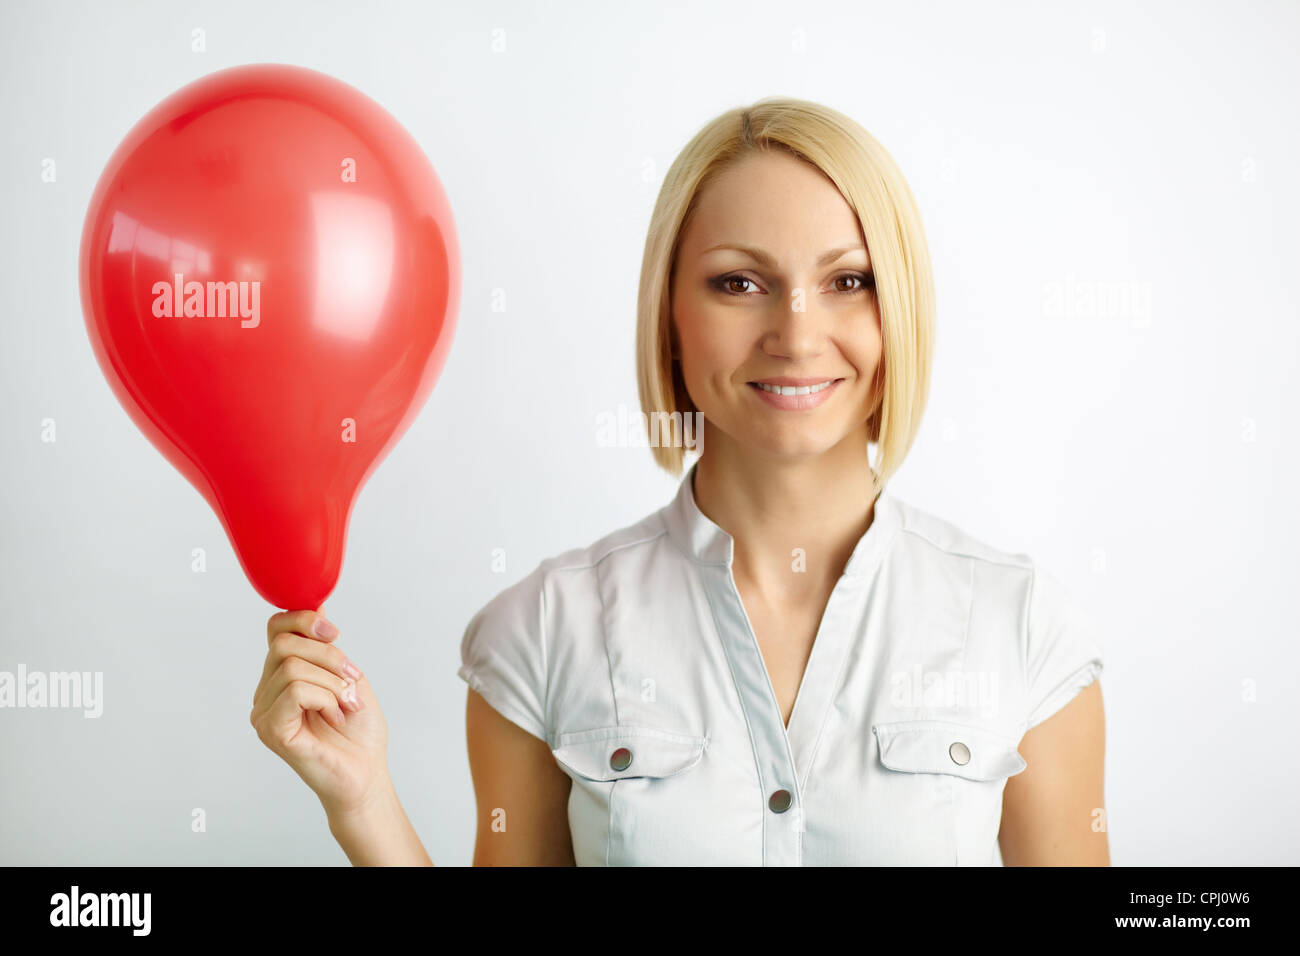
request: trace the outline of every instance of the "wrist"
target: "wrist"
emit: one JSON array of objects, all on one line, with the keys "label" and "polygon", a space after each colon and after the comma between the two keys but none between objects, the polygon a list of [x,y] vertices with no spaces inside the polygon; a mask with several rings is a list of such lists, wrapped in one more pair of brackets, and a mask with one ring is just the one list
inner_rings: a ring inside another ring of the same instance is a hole
[{"label": "wrist", "polygon": [[331,833],[354,866],[410,865],[419,866],[433,865],[401,805],[391,780],[385,775],[375,783],[362,801],[352,808],[326,813]]},{"label": "wrist", "polygon": [[344,806],[324,805],[331,832],[357,832],[383,823],[393,817],[400,808],[392,781],[386,772],[378,775],[361,798],[355,802]]}]

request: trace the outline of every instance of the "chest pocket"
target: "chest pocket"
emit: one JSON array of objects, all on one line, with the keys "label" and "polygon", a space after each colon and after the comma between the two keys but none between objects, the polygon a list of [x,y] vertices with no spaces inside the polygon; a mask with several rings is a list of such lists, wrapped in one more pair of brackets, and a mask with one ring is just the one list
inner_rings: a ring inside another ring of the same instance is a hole
[{"label": "chest pocket", "polygon": [[708,737],[675,733],[653,728],[634,726],[615,726],[557,735],[552,751],[555,760],[572,773],[589,780],[606,781],[645,777],[657,778],[670,777],[688,770],[700,762],[708,743]]},{"label": "chest pocket", "polygon": [[1028,766],[1016,750],[1016,741],[977,725],[939,720],[907,720],[874,725],[872,729],[877,739],[881,763],[890,770],[912,773],[935,773],[952,775],[974,781],[996,781],[1020,773]]},{"label": "chest pocket", "polygon": [[871,727],[878,744],[879,762],[885,769],[879,782],[880,797],[892,824],[899,832],[916,834],[914,846],[907,848],[903,861],[912,864],[937,865],[992,865],[995,861],[1004,787],[1007,778],[1023,771],[1028,765],[1016,750],[1017,741],[978,724],[934,719],[885,722]]}]

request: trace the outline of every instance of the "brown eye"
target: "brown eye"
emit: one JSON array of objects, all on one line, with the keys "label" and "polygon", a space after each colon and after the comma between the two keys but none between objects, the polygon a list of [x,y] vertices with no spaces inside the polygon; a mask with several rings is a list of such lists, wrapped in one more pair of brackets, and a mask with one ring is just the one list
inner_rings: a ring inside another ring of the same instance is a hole
[{"label": "brown eye", "polygon": [[710,280],[710,286],[720,292],[735,296],[743,296],[749,293],[743,290],[736,290],[735,283],[747,283],[754,285],[753,281],[740,274],[727,274]]},{"label": "brown eye", "polygon": [[857,281],[859,286],[851,288],[841,288],[837,290],[846,294],[854,294],[868,290],[874,287],[874,276],[869,273],[854,273],[837,277],[834,281],[838,282],[849,281]]}]

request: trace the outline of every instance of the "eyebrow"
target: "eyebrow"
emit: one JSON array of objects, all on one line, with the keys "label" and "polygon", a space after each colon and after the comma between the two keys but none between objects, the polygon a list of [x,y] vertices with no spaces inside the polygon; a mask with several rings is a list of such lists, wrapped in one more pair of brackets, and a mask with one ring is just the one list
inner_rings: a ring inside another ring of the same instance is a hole
[{"label": "eyebrow", "polygon": [[[703,254],[723,249],[728,249],[745,253],[757,261],[769,267],[775,267],[775,261],[772,256],[760,249],[747,245],[732,243],[722,243],[704,250]],[[859,242],[829,250],[818,257],[815,264],[819,267],[832,263],[850,252],[859,251],[866,252],[865,248]]]}]

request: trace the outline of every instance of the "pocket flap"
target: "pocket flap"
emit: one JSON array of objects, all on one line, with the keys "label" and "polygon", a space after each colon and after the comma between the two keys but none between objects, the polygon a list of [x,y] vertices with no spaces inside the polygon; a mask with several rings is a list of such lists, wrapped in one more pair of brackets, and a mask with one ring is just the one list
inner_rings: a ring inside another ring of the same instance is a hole
[{"label": "pocket flap", "polygon": [[981,781],[991,781],[1017,774],[1028,766],[1016,749],[1016,741],[988,729],[974,725],[940,720],[910,720],[874,725],[872,729],[878,741],[881,763],[892,770],[916,773],[943,773]]},{"label": "pocket flap", "polygon": [[616,726],[557,735],[552,752],[558,762],[576,774],[590,780],[605,781],[637,777],[667,777],[689,769],[700,761],[708,742],[708,737],[674,733],[654,728],[630,726]]}]

